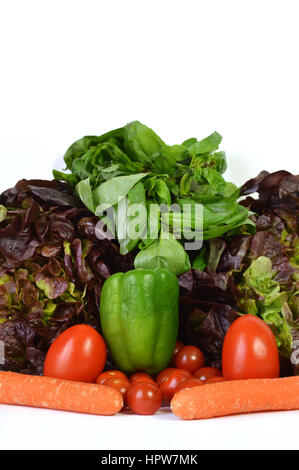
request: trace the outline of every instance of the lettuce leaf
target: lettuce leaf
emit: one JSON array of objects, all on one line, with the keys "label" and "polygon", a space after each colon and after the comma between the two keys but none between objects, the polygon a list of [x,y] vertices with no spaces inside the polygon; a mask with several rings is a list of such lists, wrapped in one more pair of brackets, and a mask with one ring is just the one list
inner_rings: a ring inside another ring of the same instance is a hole
[{"label": "lettuce leaf", "polygon": [[288,295],[286,291],[281,290],[281,286],[275,277],[271,260],[267,257],[261,256],[253,261],[247,270],[243,273],[243,281],[239,287],[243,295],[242,299],[238,303],[239,308],[245,313],[251,313],[260,316],[271,328],[275,335],[278,347],[284,356],[290,356],[292,349],[292,330],[295,325],[293,315],[288,303]]}]

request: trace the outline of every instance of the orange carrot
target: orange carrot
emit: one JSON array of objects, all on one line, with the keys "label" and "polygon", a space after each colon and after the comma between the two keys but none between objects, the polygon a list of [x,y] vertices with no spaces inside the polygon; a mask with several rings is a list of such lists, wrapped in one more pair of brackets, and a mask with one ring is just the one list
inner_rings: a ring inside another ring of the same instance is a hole
[{"label": "orange carrot", "polygon": [[21,405],[44,408],[93,414],[104,415],[112,415],[120,411],[123,405],[122,395],[116,389],[102,385],[77,382],[41,376],[33,376],[10,372],[0,372],[0,403],[4,404]]},{"label": "orange carrot", "polygon": [[183,419],[197,419],[217,417],[229,415],[262,411],[294,410],[299,409],[299,376],[274,379],[257,379],[230,381],[185,389],[175,394],[171,402],[171,408],[174,414]]}]

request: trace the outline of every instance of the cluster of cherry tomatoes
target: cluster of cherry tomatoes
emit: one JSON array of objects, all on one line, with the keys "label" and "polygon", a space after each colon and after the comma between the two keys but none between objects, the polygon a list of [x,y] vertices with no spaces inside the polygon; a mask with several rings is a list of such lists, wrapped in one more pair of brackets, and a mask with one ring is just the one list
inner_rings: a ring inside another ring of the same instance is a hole
[{"label": "cluster of cherry tomatoes", "polygon": [[195,346],[189,345],[185,346],[181,342],[177,342],[173,357],[169,367],[162,371],[154,378],[150,375],[144,372],[138,372],[128,377],[122,372],[117,370],[106,371],[100,374],[96,380],[96,383],[116,388],[123,396],[125,406],[130,408],[135,413],[145,415],[149,415],[153,414],[163,405],[169,405],[172,398],[175,393],[183,389],[226,380],[222,375],[219,369],[212,367],[204,367],[205,363],[205,359],[201,350]]},{"label": "cluster of cherry tomatoes", "polygon": [[222,365],[223,377],[219,369],[205,366],[205,360],[204,355],[198,347],[177,342],[173,356],[168,368],[162,371],[154,378],[143,372],[137,372],[128,378],[122,371],[110,371],[102,372],[106,361],[106,345],[102,336],[93,328],[87,325],[76,325],[67,329],[54,340],[46,356],[44,366],[44,375],[46,376],[91,383],[95,382],[116,388],[122,393],[125,405],[137,414],[153,414],[163,405],[169,405],[174,393],[186,388],[228,380],[235,380],[257,378],[272,378],[279,377],[280,372],[279,361],[279,354],[274,335],[268,325],[262,320],[252,315],[243,315],[232,324],[227,333],[224,340],[222,355]]},{"label": "cluster of cherry tomatoes", "polygon": [[44,362],[44,375],[46,376],[82,382],[102,384],[115,388],[123,394],[124,405],[139,414],[153,414],[163,405],[169,405],[174,393],[186,387],[192,387],[217,381],[225,380],[221,375],[220,370],[212,367],[204,367],[205,363],[204,355],[198,347],[177,342],[169,367],[159,373],[155,378],[144,372],[138,372],[128,377],[122,372],[117,370],[103,371],[106,360],[106,345],[102,336],[93,328],[87,325],[76,325],[66,330],[56,338],[49,349]]},{"label": "cluster of cherry tomatoes", "polygon": [[169,367],[159,373],[155,378],[144,372],[138,372],[128,377],[122,372],[117,370],[103,371],[106,360],[106,345],[102,336],[93,328],[87,325],[76,325],[69,328],[57,337],[50,347],[45,359],[44,368],[44,375],[69,380],[91,383],[103,384],[117,389],[123,395],[124,405],[137,414],[153,414],[163,405],[169,405],[174,393],[182,389],[224,380],[219,369],[205,366],[205,360],[204,355],[198,347],[177,342]]}]

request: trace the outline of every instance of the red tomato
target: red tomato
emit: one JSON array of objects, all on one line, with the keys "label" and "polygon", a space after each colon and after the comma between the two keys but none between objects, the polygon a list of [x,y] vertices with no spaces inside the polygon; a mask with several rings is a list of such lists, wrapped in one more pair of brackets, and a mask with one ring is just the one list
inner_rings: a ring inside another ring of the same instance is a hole
[{"label": "red tomato", "polygon": [[186,388],[192,388],[196,386],[201,386],[205,384],[199,379],[193,378],[192,378],[185,381],[181,382],[175,390],[175,394],[176,393]]},{"label": "red tomato", "polygon": [[128,380],[127,376],[122,372],[117,370],[110,370],[102,373],[98,376],[95,382],[97,384],[105,384],[105,383],[108,379],[116,377]]},{"label": "red tomato", "polygon": [[127,394],[129,389],[131,385],[128,379],[127,378],[123,378],[119,376],[108,378],[103,385],[112,387],[116,389],[122,394],[124,402],[124,404],[126,404]]},{"label": "red tomato", "polygon": [[159,386],[153,379],[140,377],[141,378],[136,378],[132,384],[139,383],[149,383],[157,387],[158,389],[159,387]]},{"label": "red tomato", "polygon": [[94,382],[97,377],[103,370],[106,360],[106,345],[104,340],[100,334],[93,328],[87,325],[76,325],[67,329],[56,338],[50,347],[46,356],[44,364],[44,375],[46,376],[84,382]]},{"label": "red tomato", "polygon": [[222,375],[220,370],[218,368],[212,367],[203,367],[205,368],[201,368],[195,371],[193,375],[195,378],[199,378],[200,380],[205,381],[209,378],[214,377],[219,377]]},{"label": "red tomato", "polygon": [[181,341],[177,341],[175,347],[170,363],[170,365],[175,365],[175,357],[178,352],[184,345]]},{"label": "red tomato", "polygon": [[161,406],[161,393],[157,386],[148,382],[136,382],[131,385],[127,394],[127,403],[131,410],[137,414],[146,415],[151,415],[155,413]]},{"label": "red tomato", "polygon": [[172,372],[177,369],[173,368],[166,368],[159,373],[156,378],[156,383],[160,386],[162,382],[168,378],[171,373]]},{"label": "red tomato", "polygon": [[223,382],[229,380],[224,377],[220,377],[214,376],[216,377],[211,377],[207,378],[204,382],[201,383],[205,384],[209,384],[221,382]]},{"label": "red tomato", "polygon": [[168,378],[161,383],[160,389],[164,403],[169,404],[175,392],[175,391],[179,384],[187,380],[188,379],[192,378],[192,377],[191,373],[186,370],[180,369],[175,369],[175,370],[171,372]]},{"label": "red tomato", "polygon": [[132,374],[129,379],[132,384],[136,382],[146,382],[155,383],[154,379],[148,373],[142,372],[139,372]]},{"label": "red tomato", "polygon": [[204,360],[204,355],[200,349],[195,346],[189,345],[181,348],[178,352],[175,357],[175,366],[178,368],[187,370],[191,373],[195,372],[198,369],[204,366],[205,358]]},{"label": "red tomato", "polygon": [[280,370],[279,363],[279,354],[274,335],[268,325],[262,319],[250,314],[242,316],[235,321],[233,323],[228,330],[224,340],[222,355],[223,369],[223,375],[229,379],[271,378],[275,378],[279,377]]}]

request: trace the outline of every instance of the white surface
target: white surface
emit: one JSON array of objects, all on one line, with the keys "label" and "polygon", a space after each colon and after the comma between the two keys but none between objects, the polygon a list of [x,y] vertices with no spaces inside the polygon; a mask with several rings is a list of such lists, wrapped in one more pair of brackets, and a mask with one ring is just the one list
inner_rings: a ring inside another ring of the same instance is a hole
[{"label": "white surface", "polygon": [[67,449],[126,450],[152,449],[179,450],[248,449],[298,449],[298,427],[299,411],[291,412],[261,413],[243,416],[237,416],[198,421],[180,421],[168,411],[164,410],[153,416],[139,416],[122,413],[117,416],[111,417],[92,416],[49,410],[42,410],[4,405],[0,405],[0,416],[1,420],[0,435],[0,449]]},{"label": "white surface", "polygon": [[[62,154],[75,139],[87,134],[99,134],[137,119],[154,128],[167,143],[178,143],[192,136],[202,138],[216,130],[224,136],[222,148],[227,152],[229,167],[226,177],[239,184],[264,169],[272,171],[283,168],[298,173],[298,116],[299,100],[298,41],[298,2],[289,0],[214,1],[136,0],[102,2],[86,0],[19,1],[11,0],[0,5],[0,120],[1,190],[14,185],[19,178],[51,178],[51,168],[63,168]],[[0,448],[83,448],[111,449],[266,448],[298,448],[298,413],[261,414],[197,422],[182,422],[165,413],[152,417],[126,416],[105,418],[42,410],[0,406]]]}]

